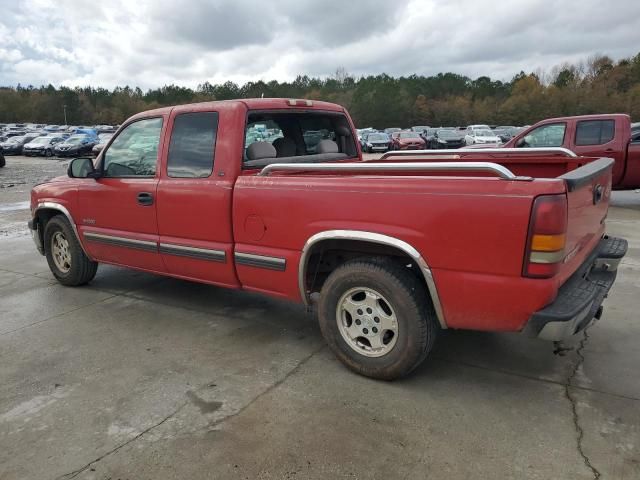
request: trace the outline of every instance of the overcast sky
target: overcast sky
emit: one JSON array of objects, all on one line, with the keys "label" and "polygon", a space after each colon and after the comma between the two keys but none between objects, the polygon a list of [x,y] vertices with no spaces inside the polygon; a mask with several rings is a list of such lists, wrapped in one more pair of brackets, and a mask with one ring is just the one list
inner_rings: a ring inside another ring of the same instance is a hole
[{"label": "overcast sky", "polygon": [[455,0],[25,0],[0,0],[0,85],[90,85],[111,88],[117,85],[139,86],[145,89],[172,83],[194,87],[202,82],[290,80],[301,74],[326,77],[342,66],[353,76],[384,73],[393,75],[428,74],[451,71],[475,78],[484,74],[505,81],[521,70],[549,69],[559,63],[578,61],[598,52],[617,59],[640,52],[640,0],[505,0],[501,1]]}]

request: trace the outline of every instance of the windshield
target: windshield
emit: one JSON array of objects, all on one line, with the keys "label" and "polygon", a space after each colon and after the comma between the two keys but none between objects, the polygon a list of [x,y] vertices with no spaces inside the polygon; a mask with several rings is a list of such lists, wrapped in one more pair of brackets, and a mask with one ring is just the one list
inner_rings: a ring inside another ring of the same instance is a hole
[{"label": "windshield", "polygon": [[439,130],[437,131],[437,135],[441,138],[446,138],[459,137],[459,136],[455,131],[451,130],[446,130],[442,129],[444,130]]},{"label": "windshield", "polygon": [[67,139],[65,143],[72,144],[79,144],[86,140],[89,140],[87,136],[82,135],[80,136],[72,136]]},{"label": "windshield", "polygon": [[414,132],[403,132],[399,134],[400,139],[401,138],[420,138],[419,134],[418,134]]},{"label": "windshield", "polygon": [[10,137],[7,141],[7,143],[19,143],[23,141],[25,137],[21,136],[13,136],[15,137]]},{"label": "windshield", "polygon": [[388,139],[387,135],[383,134],[370,134],[367,136],[367,140],[370,141],[387,141]]},{"label": "windshield", "polygon": [[45,137],[40,137],[36,138],[29,143],[31,143],[35,145],[45,145],[49,143],[50,141],[50,139]]},{"label": "windshield", "polygon": [[478,137],[493,137],[496,135],[490,130],[475,130],[473,134]]}]

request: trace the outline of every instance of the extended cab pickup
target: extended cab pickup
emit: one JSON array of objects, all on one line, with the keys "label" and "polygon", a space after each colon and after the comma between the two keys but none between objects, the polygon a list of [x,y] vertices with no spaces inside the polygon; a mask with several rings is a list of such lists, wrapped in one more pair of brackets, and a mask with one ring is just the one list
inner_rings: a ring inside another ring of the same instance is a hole
[{"label": "extended cab pickup", "polygon": [[30,228],[38,250],[44,255],[54,276],[66,286],[90,283],[102,262],[229,288],[249,290],[317,306],[321,331],[333,351],[347,367],[370,377],[392,379],[407,374],[426,357],[439,331],[446,328],[494,331],[521,331],[543,339],[562,340],[584,329],[602,312],[601,303],[615,280],[617,265],[626,252],[626,241],[604,235],[611,188],[612,159],[593,160],[556,177],[534,178],[525,174],[546,153],[537,151],[507,168],[488,157],[471,162],[363,162],[352,122],[344,107],[310,100],[255,99],[176,106],[141,113],[127,120],[96,159],[74,158],[66,176],[32,188]]},{"label": "extended cab pickup", "polygon": [[517,135],[504,145],[505,148],[562,147],[571,150],[580,156],[593,157],[608,157],[614,159],[612,184],[614,189],[633,189],[640,188],[640,132],[632,131],[630,117],[625,114],[603,114],[601,115],[588,115],[547,119],[537,123]]}]

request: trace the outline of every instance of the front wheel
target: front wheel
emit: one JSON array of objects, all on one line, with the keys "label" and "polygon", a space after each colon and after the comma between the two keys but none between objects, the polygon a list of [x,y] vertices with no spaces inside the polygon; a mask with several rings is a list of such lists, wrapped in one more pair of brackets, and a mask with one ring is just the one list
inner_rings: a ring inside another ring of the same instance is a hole
[{"label": "front wheel", "polygon": [[44,232],[44,241],[46,258],[51,271],[60,283],[67,286],[76,286],[83,285],[91,281],[96,275],[98,263],[91,260],[86,256],[67,219],[59,215],[52,218],[47,222]]},{"label": "front wheel", "polygon": [[51,149],[47,149],[45,152],[45,156],[47,157],[51,157],[53,154],[53,153]]},{"label": "front wheel", "polygon": [[339,267],[329,276],[322,289],[318,306],[319,321],[322,333],[330,348],[343,364],[357,373],[377,379],[392,380],[407,375],[421,363],[433,346],[438,329],[435,313],[424,287],[410,270],[402,265],[385,259],[350,261]]}]

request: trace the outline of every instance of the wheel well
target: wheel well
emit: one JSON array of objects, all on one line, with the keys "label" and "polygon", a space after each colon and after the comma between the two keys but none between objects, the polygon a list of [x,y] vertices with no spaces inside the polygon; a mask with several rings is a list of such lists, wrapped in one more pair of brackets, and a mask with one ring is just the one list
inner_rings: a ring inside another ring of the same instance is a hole
[{"label": "wheel well", "polygon": [[313,295],[321,290],[329,275],[337,268],[350,260],[368,258],[384,258],[404,266],[412,271],[425,287],[425,291],[429,293],[425,278],[415,260],[403,250],[389,245],[361,240],[347,240],[343,239],[335,240],[330,239],[315,243],[307,253],[303,279],[306,291]]},{"label": "wheel well", "polygon": [[44,243],[44,231],[47,223],[54,217],[58,215],[64,215],[62,211],[51,208],[43,208],[36,211],[36,216],[37,222],[39,226],[37,231],[39,236],[42,243],[43,248],[46,252],[46,246]]}]

